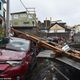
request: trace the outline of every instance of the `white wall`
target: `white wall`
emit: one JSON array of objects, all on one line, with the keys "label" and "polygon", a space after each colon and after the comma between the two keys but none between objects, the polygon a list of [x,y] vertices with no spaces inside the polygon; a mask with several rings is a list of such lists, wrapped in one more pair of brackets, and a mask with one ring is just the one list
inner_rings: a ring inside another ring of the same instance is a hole
[{"label": "white wall", "polygon": [[1,4],[0,16],[1,14],[3,17],[3,2],[0,0]]}]

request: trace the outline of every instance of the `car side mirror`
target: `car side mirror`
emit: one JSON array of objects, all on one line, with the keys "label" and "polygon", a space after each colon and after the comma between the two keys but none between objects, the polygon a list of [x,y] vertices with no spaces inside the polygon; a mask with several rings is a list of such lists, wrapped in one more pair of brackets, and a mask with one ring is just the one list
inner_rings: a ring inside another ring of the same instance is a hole
[{"label": "car side mirror", "polygon": [[6,38],[1,38],[0,41],[0,45],[3,45],[9,43],[9,38],[5,37]]}]

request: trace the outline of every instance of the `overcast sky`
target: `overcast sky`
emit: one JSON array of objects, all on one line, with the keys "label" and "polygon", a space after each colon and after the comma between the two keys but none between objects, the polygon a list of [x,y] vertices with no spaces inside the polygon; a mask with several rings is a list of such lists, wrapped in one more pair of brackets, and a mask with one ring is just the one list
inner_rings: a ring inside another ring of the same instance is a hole
[{"label": "overcast sky", "polygon": [[[64,21],[62,22],[66,22],[68,26],[69,25],[73,25],[80,24],[80,0],[22,0],[28,9],[28,7],[34,7],[35,8],[38,19],[42,21],[47,18],[52,17],[54,21],[55,20],[59,20],[57,19]],[[23,11],[25,10],[21,3],[20,4],[20,0],[10,0],[10,12],[14,12]]]}]

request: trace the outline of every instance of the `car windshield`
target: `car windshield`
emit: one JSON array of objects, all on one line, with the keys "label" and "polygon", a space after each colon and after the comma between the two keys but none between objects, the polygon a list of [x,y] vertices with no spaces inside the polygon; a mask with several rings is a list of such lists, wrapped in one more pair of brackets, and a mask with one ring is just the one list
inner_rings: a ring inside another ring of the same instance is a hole
[{"label": "car windshield", "polygon": [[8,49],[20,51],[28,51],[30,47],[30,41],[28,40],[23,39],[14,37],[11,37],[9,43],[6,45],[6,49]]}]

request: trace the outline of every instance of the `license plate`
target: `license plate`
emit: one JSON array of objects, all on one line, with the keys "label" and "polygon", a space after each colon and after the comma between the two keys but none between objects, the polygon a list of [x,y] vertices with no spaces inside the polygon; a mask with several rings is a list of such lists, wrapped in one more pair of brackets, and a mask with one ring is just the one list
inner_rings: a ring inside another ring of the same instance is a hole
[{"label": "license plate", "polygon": [[0,78],[0,80],[11,80],[11,78]]}]

